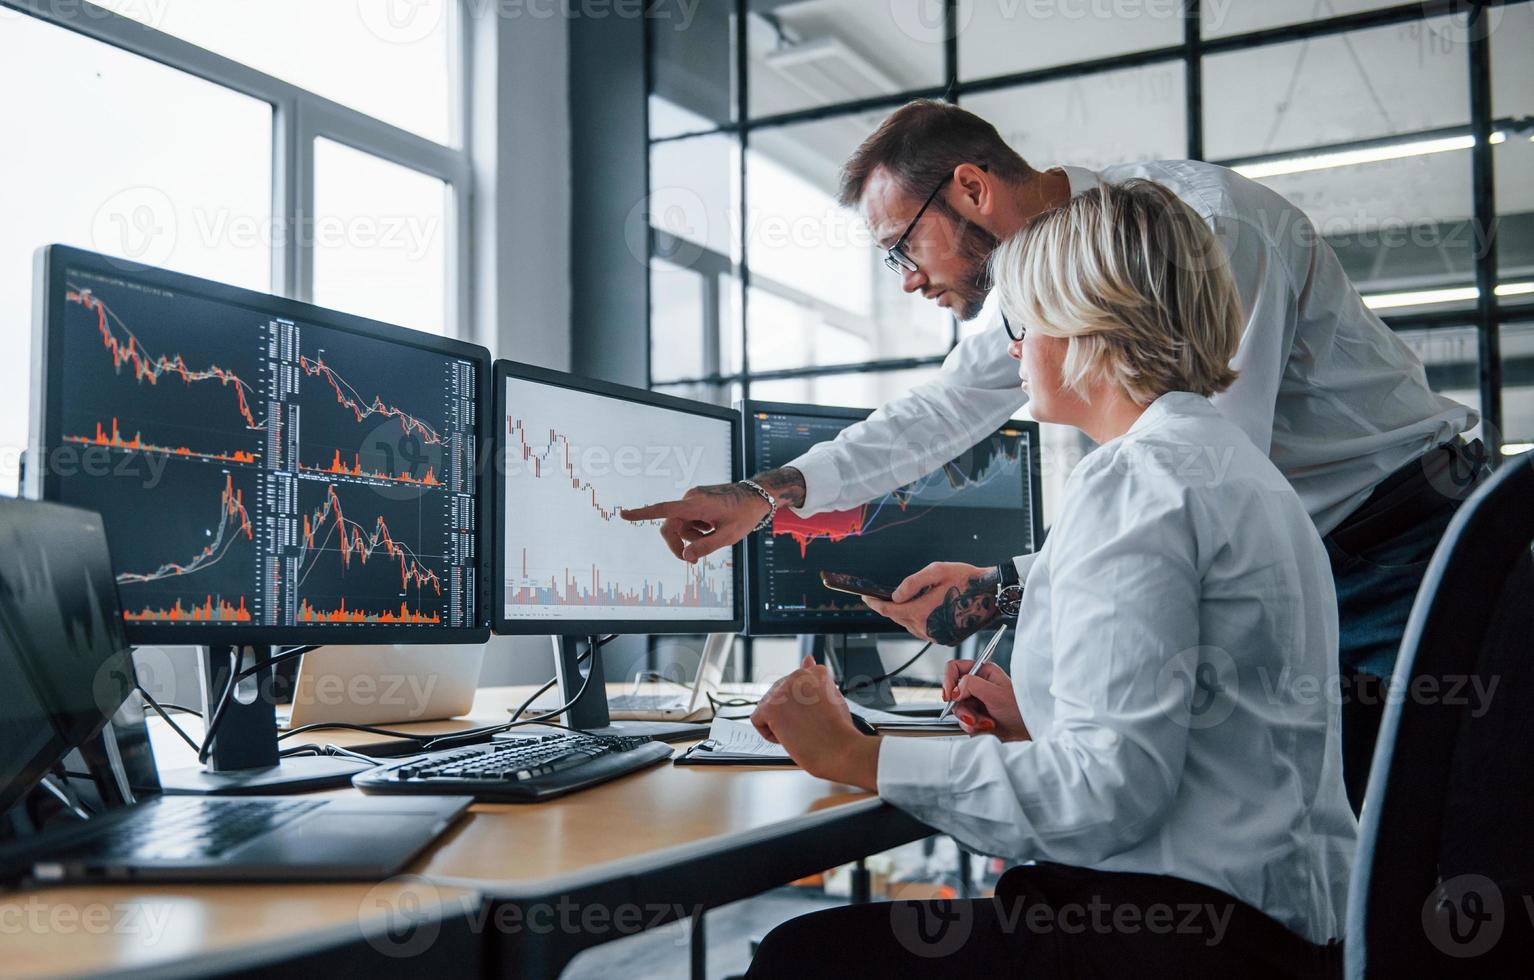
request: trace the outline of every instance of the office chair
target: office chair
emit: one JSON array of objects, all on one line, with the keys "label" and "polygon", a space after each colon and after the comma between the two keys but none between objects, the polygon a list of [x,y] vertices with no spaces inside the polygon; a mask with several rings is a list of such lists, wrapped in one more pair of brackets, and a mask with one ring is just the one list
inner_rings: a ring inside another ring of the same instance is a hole
[{"label": "office chair", "polygon": [[1367,790],[1347,911],[1346,972],[1349,977],[1522,975],[1534,961],[1534,652],[1534,460],[1533,451],[1508,460],[1460,509],[1432,558],[1408,620]]}]

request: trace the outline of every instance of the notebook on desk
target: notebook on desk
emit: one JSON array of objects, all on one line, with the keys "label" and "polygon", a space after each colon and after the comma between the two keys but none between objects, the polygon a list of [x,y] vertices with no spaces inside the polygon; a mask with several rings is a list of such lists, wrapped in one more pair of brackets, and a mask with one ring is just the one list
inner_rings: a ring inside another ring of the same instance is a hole
[{"label": "notebook on desk", "polygon": [[708,738],[694,745],[674,760],[676,765],[792,766],[796,765],[783,746],[769,742],[760,735],[749,721],[729,718],[716,717],[711,724]]}]

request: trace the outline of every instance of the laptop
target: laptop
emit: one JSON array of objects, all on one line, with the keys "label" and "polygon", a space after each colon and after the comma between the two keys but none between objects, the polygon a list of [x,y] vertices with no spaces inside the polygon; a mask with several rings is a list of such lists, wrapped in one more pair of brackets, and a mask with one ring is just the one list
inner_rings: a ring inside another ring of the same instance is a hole
[{"label": "laptop", "polygon": [[397,873],[465,811],[470,797],[197,797],[156,795],[157,787],[136,787],[128,804],[91,811],[80,805],[48,809],[30,805],[41,782],[59,800],[71,801],[74,789],[58,770],[66,755],[102,733],[108,720],[134,691],[135,680],[101,518],[96,513],[48,503],[0,499],[0,691],[0,814],[18,833],[0,845],[0,878],[43,882],[132,880],[207,881],[377,880]]},{"label": "laptop", "polygon": [[277,707],[279,728],[295,728],[311,724],[347,724],[382,725],[450,719],[470,713],[483,663],[485,645],[439,645],[381,646],[325,645],[302,655],[294,683],[292,705]]},{"label": "laptop", "polygon": [[655,694],[631,694],[610,695],[608,701],[609,716],[614,720],[655,721],[695,721],[708,718],[712,712],[708,696],[719,689],[734,638],[734,634],[709,634],[706,639],[694,683],[690,691]]}]

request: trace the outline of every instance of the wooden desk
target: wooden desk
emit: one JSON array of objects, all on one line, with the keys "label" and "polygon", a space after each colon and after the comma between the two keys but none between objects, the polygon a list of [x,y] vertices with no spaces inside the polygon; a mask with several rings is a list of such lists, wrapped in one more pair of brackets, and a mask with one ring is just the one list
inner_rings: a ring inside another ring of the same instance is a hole
[{"label": "wooden desk", "polygon": [[[432,882],[468,889],[484,895],[491,905],[485,918],[489,961],[516,977],[555,976],[579,951],[667,922],[699,913],[811,874],[930,835],[931,829],[860,789],[828,783],[795,769],[763,768],[677,767],[667,764],[542,805],[478,805],[409,869]],[[469,719],[450,724],[488,724],[502,719],[531,692],[532,688],[487,688],[480,691]],[[337,732],[306,737],[348,746],[374,736]],[[631,690],[631,684],[613,684],[610,693]]]},{"label": "wooden desk", "polygon": [[60,887],[0,894],[0,935],[4,935],[3,975],[13,978],[97,975],[170,977],[295,968],[299,975],[349,976],[372,970],[395,970],[407,957],[413,971],[436,975],[478,975],[483,963],[484,943],[469,927],[469,914],[483,906],[476,893],[401,879],[375,884],[145,885]]},{"label": "wooden desk", "polygon": [[[0,930],[14,904],[40,901],[65,908],[121,905],[156,911],[166,923],[157,944],[119,935],[34,937],[20,961],[26,976],[144,968],[163,975],[174,966],[205,973],[230,962],[272,965],[307,955],[388,959],[393,973],[479,975],[479,956],[488,976],[553,977],[583,949],[691,915],[753,895],[792,880],[927,836],[931,830],[864,791],[816,779],[798,770],[679,767],[666,764],[549,803],[533,805],[478,804],[397,879],[378,885],[149,886],[53,889],[0,896]],[[444,732],[502,721],[532,688],[486,688],[480,692],[468,719],[397,727],[410,731]],[[193,754],[163,725],[155,725],[151,733],[162,768],[190,764]],[[307,733],[294,739],[364,749],[378,746],[379,736],[340,731]],[[420,926],[419,933],[401,938],[384,932],[403,915]],[[459,950],[464,941],[476,944],[472,954]]]}]

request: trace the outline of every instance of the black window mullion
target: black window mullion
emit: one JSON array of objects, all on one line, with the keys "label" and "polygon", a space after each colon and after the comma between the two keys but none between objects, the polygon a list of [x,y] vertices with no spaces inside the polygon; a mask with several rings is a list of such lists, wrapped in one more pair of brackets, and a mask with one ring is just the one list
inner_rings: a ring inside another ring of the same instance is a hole
[{"label": "black window mullion", "polygon": [[1188,158],[1194,160],[1204,160],[1202,88],[1202,55],[1201,0],[1185,0],[1184,26],[1186,119],[1186,141]]},{"label": "black window mullion", "polygon": [[748,246],[748,227],[747,156],[749,141],[748,60],[748,0],[736,0],[735,49],[736,86],[738,135],[738,227],[739,264],[737,275],[739,286],[739,316],[741,344],[740,354],[742,398],[750,396],[751,371],[749,351],[749,321],[748,316],[750,280]]},{"label": "black window mullion", "polygon": [[1483,440],[1493,465],[1501,461],[1502,409],[1502,373],[1498,301],[1495,291],[1497,276],[1496,225],[1492,132],[1492,107],[1490,34],[1492,10],[1474,4],[1469,11],[1470,41],[1468,49],[1470,112],[1475,141],[1471,149],[1473,226],[1475,238],[1475,275],[1478,292],[1476,307],[1481,408]]}]

